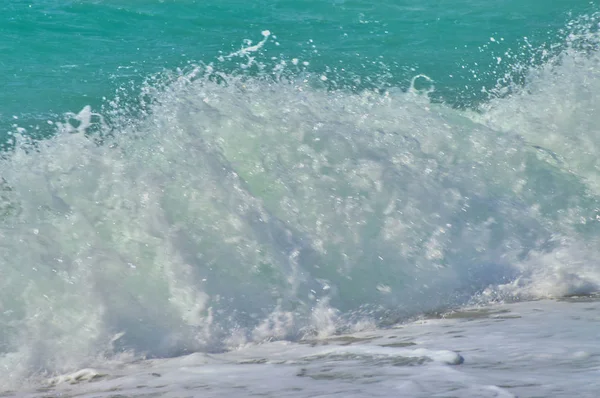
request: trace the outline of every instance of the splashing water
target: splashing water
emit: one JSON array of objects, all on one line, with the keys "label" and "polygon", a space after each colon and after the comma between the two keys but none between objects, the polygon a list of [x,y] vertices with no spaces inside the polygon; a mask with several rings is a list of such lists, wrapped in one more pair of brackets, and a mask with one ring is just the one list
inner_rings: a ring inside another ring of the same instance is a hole
[{"label": "splashing water", "polygon": [[[417,76],[409,92],[324,90],[303,77],[274,79],[260,75],[252,77],[219,72],[215,65],[199,67],[165,85],[147,84],[136,119],[121,108],[95,114],[89,107],[67,116],[54,137],[34,142],[15,131],[16,146],[0,160],[0,365],[8,376],[7,384],[30,374],[63,372],[119,356],[171,356],[193,351],[223,351],[251,341],[298,338],[390,324],[422,312],[447,309],[476,300],[557,296],[598,291],[600,276],[596,262],[600,205],[595,144],[598,132],[599,52],[595,49],[584,52],[573,47],[561,54],[560,61],[534,69],[523,91],[490,101],[478,113],[458,111],[426,100],[434,83],[426,76]],[[271,32],[264,31],[264,40],[230,55],[256,62],[248,53],[261,49]],[[99,144],[89,129],[103,132],[103,142]],[[416,79],[423,79],[429,88],[416,90]]]}]

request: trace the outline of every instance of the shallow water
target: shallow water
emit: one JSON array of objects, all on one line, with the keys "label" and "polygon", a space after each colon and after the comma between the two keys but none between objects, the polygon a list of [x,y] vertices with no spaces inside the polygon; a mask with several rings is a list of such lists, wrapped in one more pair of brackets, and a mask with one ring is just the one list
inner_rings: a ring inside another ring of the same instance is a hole
[{"label": "shallow water", "polygon": [[370,330],[329,338],[308,339],[297,343],[276,342],[245,346],[224,354],[194,354],[182,357],[112,365],[104,368],[84,370],[49,380],[36,392],[2,395],[35,397],[62,396],[111,397],[258,396],[311,397],[348,396],[353,397],[378,396],[425,397],[437,396],[450,397],[594,397],[600,387],[596,376],[600,368],[600,349],[597,344],[600,304],[596,298],[571,299],[562,301],[546,300],[466,309],[433,319],[425,318],[384,330]]}]

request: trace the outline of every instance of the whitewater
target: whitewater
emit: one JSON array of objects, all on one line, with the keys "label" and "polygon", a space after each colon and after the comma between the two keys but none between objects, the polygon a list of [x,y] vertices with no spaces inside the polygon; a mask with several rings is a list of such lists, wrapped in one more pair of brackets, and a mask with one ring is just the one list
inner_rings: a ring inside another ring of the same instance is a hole
[{"label": "whitewater", "polygon": [[[597,15],[574,22],[559,51],[541,56],[540,64],[515,64],[479,106],[463,109],[432,99],[437,82],[416,72],[409,88],[335,84],[344,71],[311,72],[309,62],[299,58],[265,60],[260,51],[277,43],[276,32],[258,28],[256,39],[211,61],[152,75],[141,86],[135,98],[114,96],[97,107],[88,106],[36,127],[14,120],[0,163],[0,385],[1,397],[234,396],[314,397],[318,396],[487,397],[595,397],[599,389],[600,347],[597,343],[600,278],[600,186],[597,142],[600,137],[600,52],[598,48]],[[36,140],[35,129],[51,130],[51,136]]]}]

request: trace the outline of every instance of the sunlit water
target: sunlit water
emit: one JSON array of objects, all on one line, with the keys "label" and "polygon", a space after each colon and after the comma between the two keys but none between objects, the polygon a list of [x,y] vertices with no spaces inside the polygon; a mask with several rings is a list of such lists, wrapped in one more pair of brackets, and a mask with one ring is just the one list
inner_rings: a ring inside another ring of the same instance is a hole
[{"label": "sunlit water", "polygon": [[[37,112],[41,98],[17,115],[8,105],[7,143],[0,164],[0,385],[8,396],[302,396],[557,396],[593,397],[598,389],[597,306],[594,295],[599,289],[600,186],[596,145],[600,131],[600,60],[597,15],[590,12],[559,26],[549,43],[535,47],[524,38],[499,58],[485,46],[502,45],[501,34],[486,38],[480,50],[498,66],[460,89],[419,70],[374,63],[362,75],[351,67],[327,67],[305,53],[271,55],[282,39],[267,22],[239,47],[165,72],[148,71],[128,88],[80,104],[75,112]],[[69,104],[59,95],[59,108]]]}]

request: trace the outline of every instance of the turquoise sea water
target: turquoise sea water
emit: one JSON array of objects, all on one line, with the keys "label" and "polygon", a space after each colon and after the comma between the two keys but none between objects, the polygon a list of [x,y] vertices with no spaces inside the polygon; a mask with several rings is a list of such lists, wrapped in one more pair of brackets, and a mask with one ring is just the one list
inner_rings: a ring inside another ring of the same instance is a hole
[{"label": "turquoise sea water", "polygon": [[231,53],[240,47],[244,40],[261,40],[260,31],[267,29],[277,36],[262,51],[261,62],[269,63],[270,58],[287,59],[297,58],[311,62],[310,71],[318,74],[328,68],[359,77],[364,84],[380,79],[383,71],[391,72],[384,80],[389,84],[405,87],[415,74],[422,73],[434,79],[441,98],[452,103],[468,103],[481,98],[480,87],[493,87],[499,75],[511,68],[511,60],[505,58],[499,66],[496,59],[510,49],[514,55],[528,58],[532,53],[522,45],[529,42],[536,50],[543,44],[557,44],[568,20],[594,10],[593,1],[554,0],[551,5],[542,0],[489,2],[465,0],[449,2],[382,2],[375,5],[359,1],[288,1],[254,2],[138,1],[131,3],[116,1],[18,1],[4,4],[0,21],[2,58],[0,73],[4,82],[0,100],[0,116],[4,122],[14,116],[44,117],[78,109],[87,104],[99,105],[103,97],[112,98],[117,90],[129,87],[160,71],[184,67],[190,62],[214,62],[219,53]]},{"label": "turquoise sea water", "polygon": [[0,388],[18,387],[30,380],[122,358],[170,357],[192,352],[226,352],[247,343],[298,339],[393,325],[412,317],[471,304],[588,294],[599,290],[600,188],[598,153],[600,99],[599,5],[588,1],[424,1],[420,2],[310,1],[33,1],[17,1],[0,5],[0,138],[6,143],[0,165]]}]

